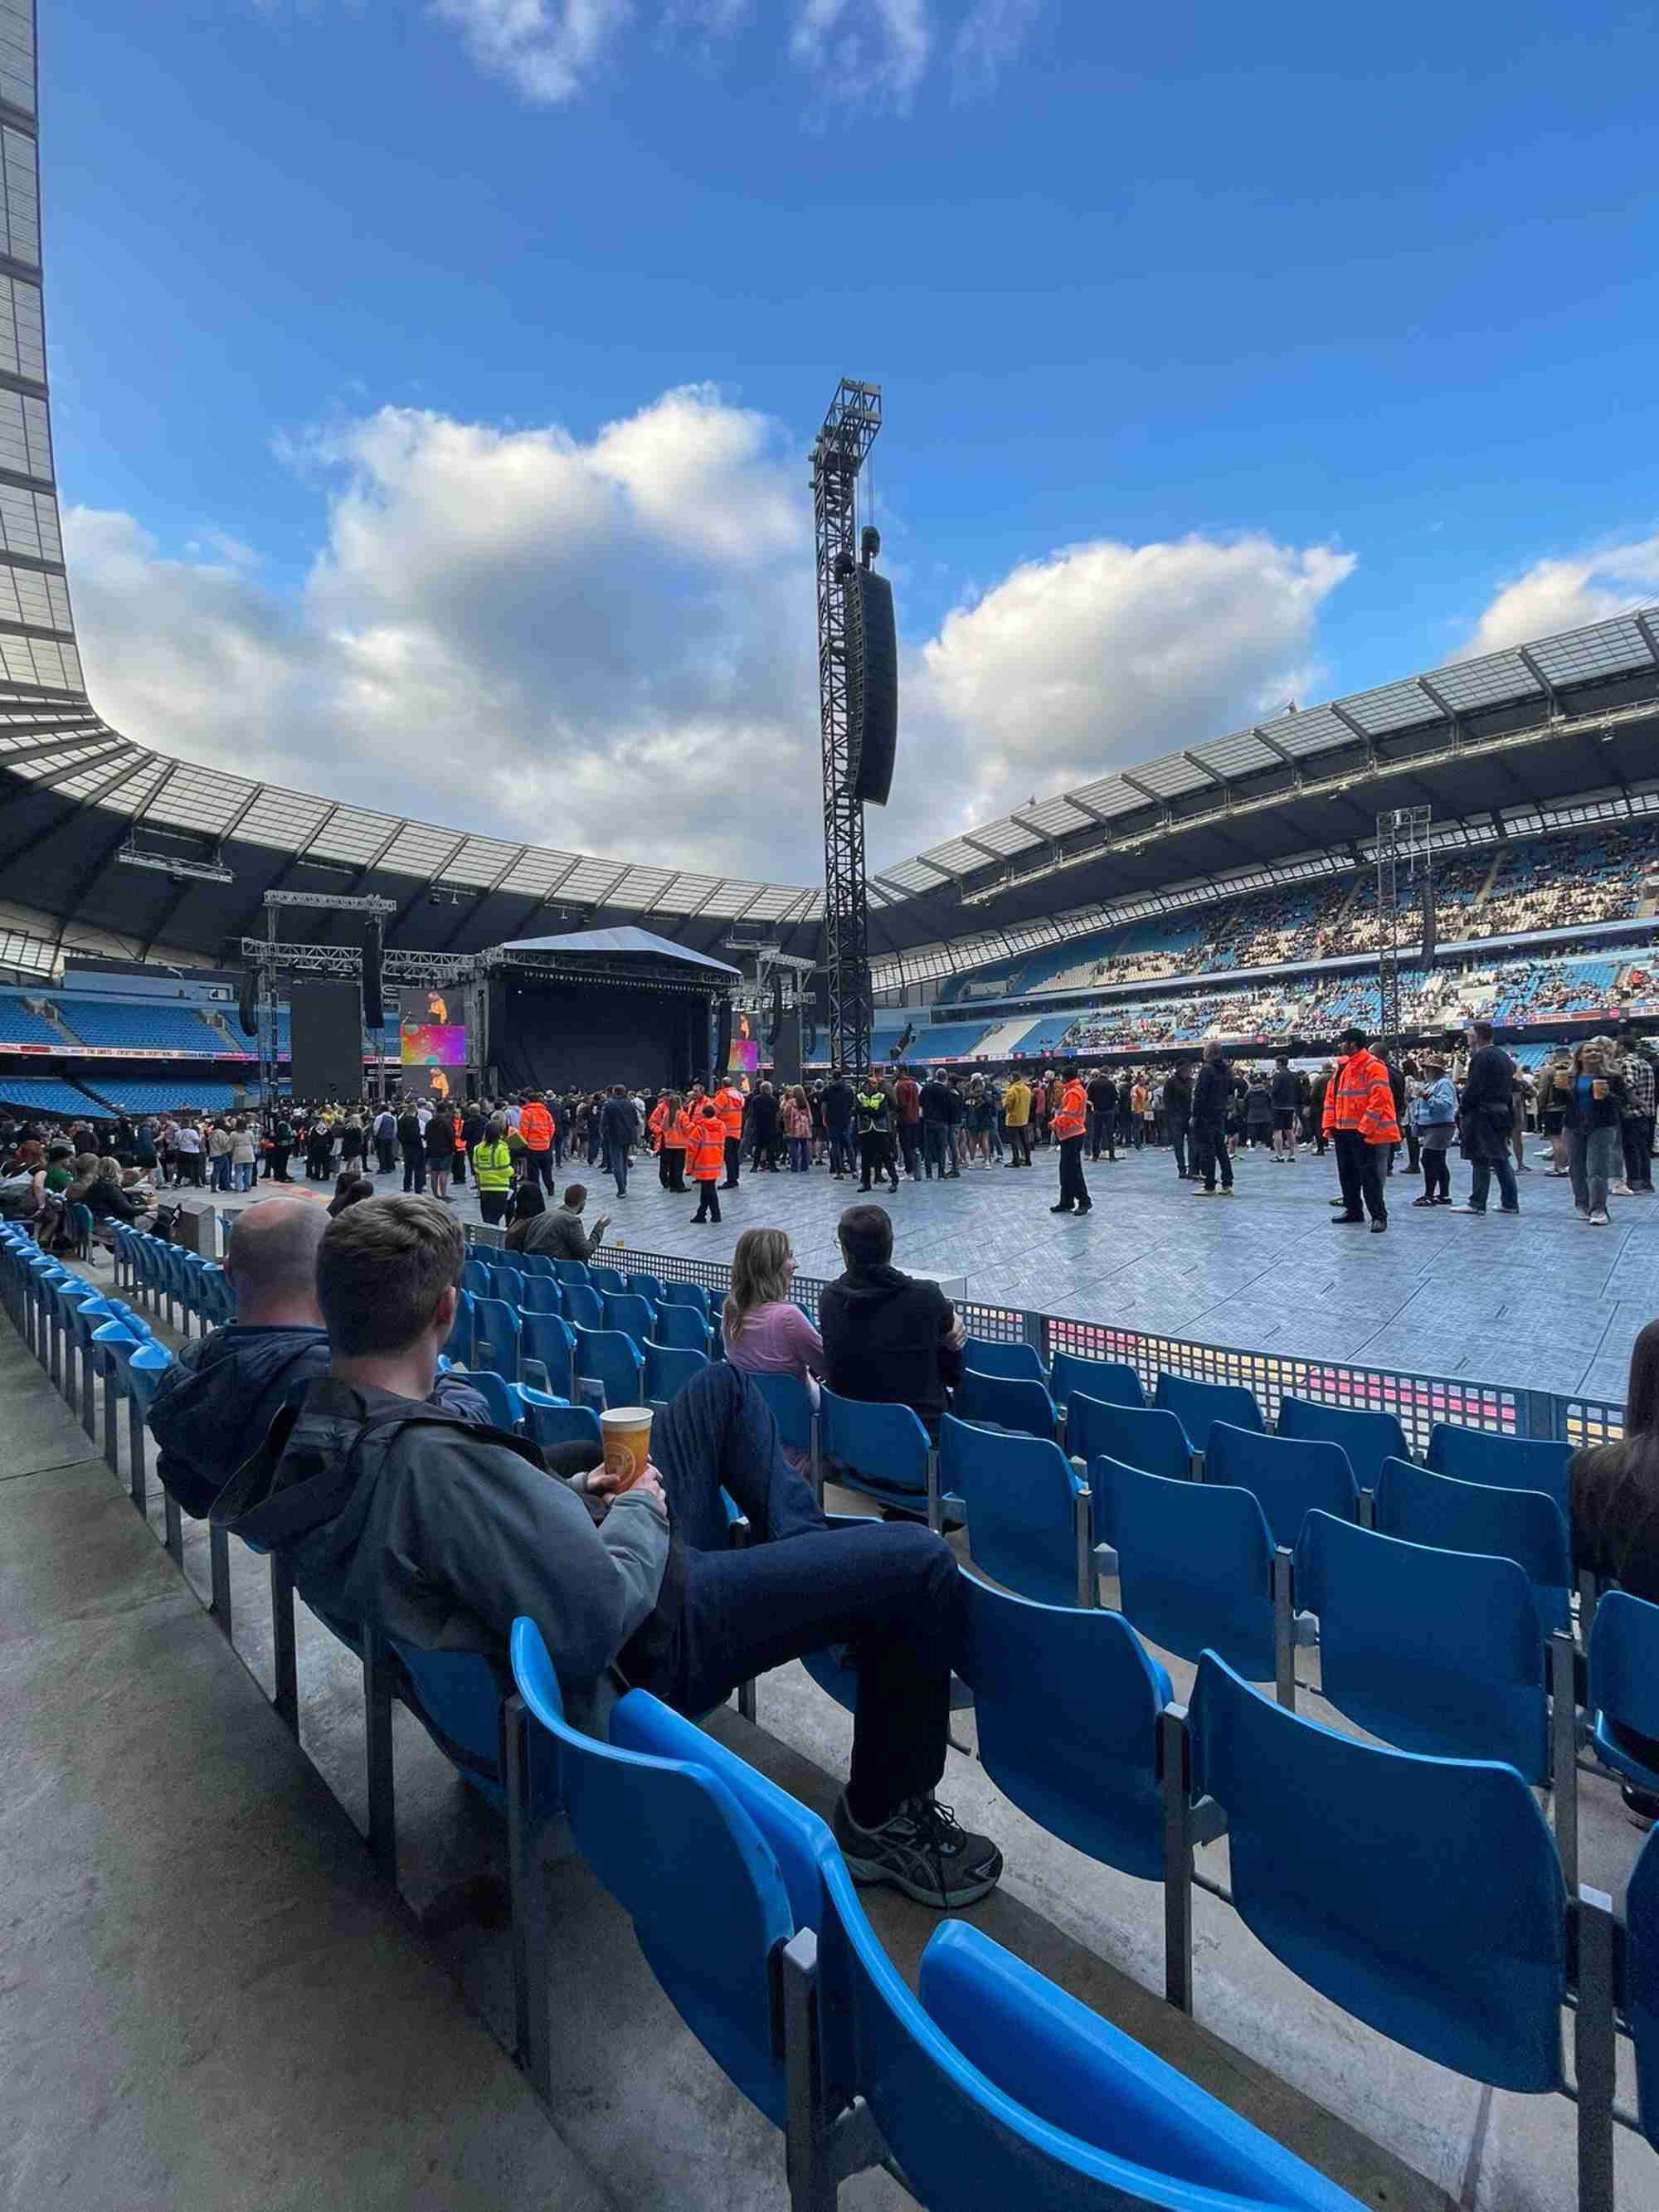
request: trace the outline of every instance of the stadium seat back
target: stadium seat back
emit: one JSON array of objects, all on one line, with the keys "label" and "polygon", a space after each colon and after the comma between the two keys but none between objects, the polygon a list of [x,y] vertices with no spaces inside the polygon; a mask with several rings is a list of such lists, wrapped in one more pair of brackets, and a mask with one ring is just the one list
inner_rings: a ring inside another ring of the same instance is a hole
[{"label": "stadium seat back", "polygon": [[516,1309],[496,1297],[476,1297],[472,1302],[473,1365],[495,1370],[509,1381],[516,1381],[520,1373],[521,1319]]},{"label": "stadium seat back", "polygon": [[522,1390],[526,1436],[545,1450],[577,1442],[592,1446],[597,1460],[603,1451],[603,1437],[597,1413],[589,1407],[572,1405],[556,1395],[526,1388]]},{"label": "stadium seat back", "polygon": [[[1006,1588],[1053,1607],[1084,1603],[1079,1577],[1078,1508],[1085,1486],[1058,1445],[1030,1436],[987,1430],[946,1413],[940,1427],[939,1478],[944,1493],[961,1498],[966,1510],[970,1553],[976,1568]],[[1083,1540],[1087,1561],[1087,1524]]]},{"label": "stadium seat back", "polygon": [[1194,1662],[1206,1647],[1218,1650],[1249,1680],[1271,1680],[1274,1674],[1273,1620],[1271,1583],[1273,1542],[1260,1504],[1247,1490],[1166,1480],[1101,1458],[1090,1463],[1091,1489],[1104,1486],[1109,1494],[1108,1516],[1118,1556],[1121,1612],[1142,1636],[1158,1646]]},{"label": "stadium seat back", "polygon": [[666,1305],[687,1305],[696,1308],[706,1322],[710,1316],[710,1303],[708,1292],[701,1285],[692,1282],[670,1281],[663,1286],[662,1301]]},{"label": "stadium seat back", "polygon": [[1626,1898],[1625,1994],[1626,2009],[1635,2051],[1638,2116],[1642,2130],[1650,2143],[1659,2149],[1659,1826],[1650,1832],[1631,1875]]},{"label": "stadium seat back", "polygon": [[1532,1582],[1543,1637],[1570,1625],[1571,1547],[1566,1522],[1549,1496],[1537,1491],[1510,1491],[1446,1477],[1404,1459],[1389,1459],[1382,1468],[1376,1495],[1376,1527],[1380,1532],[1410,1542],[1455,1552],[1490,1554],[1515,1560]]},{"label": "stadium seat back", "polygon": [[928,1434],[908,1406],[844,1399],[825,1387],[821,1393],[821,1436],[823,1452],[851,1477],[854,1486],[877,1495],[926,1496],[927,1487]]},{"label": "stadium seat back", "polygon": [[1572,1449],[1568,1443],[1510,1438],[1446,1423],[1436,1423],[1431,1429],[1426,1462],[1432,1471],[1468,1483],[1483,1483],[1503,1488],[1540,1491],[1553,1498],[1565,1516],[1570,1511],[1566,1469]]},{"label": "stadium seat back", "polygon": [[520,1344],[520,1373],[533,1382],[539,1373],[545,1380],[539,1386],[563,1397],[570,1385],[575,1343],[573,1329],[556,1314],[529,1311],[521,1316]]},{"label": "stadium seat back", "polygon": [[507,1431],[516,1431],[526,1414],[520,1385],[506,1379],[501,1373],[487,1370],[470,1370],[462,1379],[483,1398],[489,1407],[493,1425]]},{"label": "stadium seat back", "polygon": [[532,1313],[562,1315],[564,1310],[564,1297],[562,1286],[550,1274],[529,1274],[525,1277],[520,1301],[521,1311],[527,1316]]},{"label": "stadium seat back", "polygon": [[[1187,1480],[1192,1473],[1192,1448],[1178,1418],[1168,1411],[1094,1400],[1080,1392],[1067,1401],[1066,1447],[1069,1456],[1090,1465],[1100,1455],[1169,1480]],[[1109,1540],[1101,1516],[1102,1500],[1095,1498],[1097,1540]]]},{"label": "stadium seat back", "polygon": [[553,1261],[546,1254],[520,1252],[515,1254],[513,1262],[527,1279],[538,1278],[550,1281],[557,1281]]},{"label": "stadium seat back", "polygon": [[793,1376],[744,1371],[746,1381],[765,1399],[773,1413],[781,1442],[786,1447],[805,1452],[811,1449],[812,1404],[804,1382]]},{"label": "stadium seat back", "polygon": [[459,1651],[427,1651],[397,1639],[388,1639],[400,1671],[399,1696],[440,1748],[489,1804],[504,1813],[506,1798],[500,1764],[500,1688],[495,1668],[481,1654]]},{"label": "stadium seat back", "polygon": [[1587,1705],[1592,1715],[1593,1738],[1598,1757],[1639,1790],[1659,1795],[1659,1772],[1634,1755],[1614,1731],[1632,1730],[1648,1738],[1659,1739],[1659,1607],[1621,1591],[1610,1591],[1597,1603],[1589,1643]]},{"label": "stadium seat back", "polygon": [[1154,1406],[1176,1414],[1195,1452],[1206,1450],[1211,1425],[1218,1419],[1242,1428],[1260,1431],[1264,1427],[1261,1409],[1253,1392],[1242,1385],[1195,1382],[1165,1370],[1158,1374]]},{"label": "stadium seat back", "polygon": [[710,1334],[708,1324],[699,1310],[693,1305],[666,1303],[659,1308],[654,1316],[651,1334],[655,1341],[665,1346],[710,1352]]},{"label": "stadium seat back", "polygon": [[1340,1446],[1346,1454],[1356,1480],[1361,1488],[1375,1490],[1383,1461],[1390,1457],[1410,1457],[1402,1426],[1394,1414],[1366,1409],[1330,1407],[1288,1395],[1281,1399],[1276,1430],[1279,1437],[1329,1443]]},{"label": "stadium seat back", "polygon": [[963,1348],[963,1365],[983,1375],[1045,1383],[1046,1378],[1036,1346],[1022,1341],[1001,1343],[969,1336]]},{"label": "stadium seat back", "polygon": [[1061,1405],[1068,1405],[1073,1395],[1084,1395],[1097,1402],[1146,1408],[1146,1392],[1138,1371],[1127,1363],[1091,1360],[1065,1352],[1054,1352],[1048,1377],[1051,1395]]},{"label": "stadium seat back", "polygon": [[654,1306],[660,1305],[665,1298],[664,1285],[657,1276],[647,1272],[628,1272],[625,1280],[626,1287],[630,1293],[644,1297]]},{"label": "stadium seat back", "polygon": [[590,1261],[587,1266],[591,1285],[603,1294],[625,1294],[629,1289],[626,1279],[621,1270],[613,1266]]},{"label": "stadium seat back", "polygon": [[561,1279],[565,1316],[573,1326],[597,1330],[604,1326],[604,1307],[601,1294],[589,1285]]},{"label": "stadium seat back", "polygon": [[771,1993],[777,1950],[793,1936],[795,1923],[776,1858],[726,1784],[706,1762],[653,1757],[584,1735],[566,1724],[557,1679],[538,1629],[521,1618],[511,1633],[514,1677],[528,1713],[556,1743],[559,1796],[577,1844],[599,1879],[628,1912],[651,1970],[688,2027],[727,2075],[776,2125],[786,2118],[783,2064],[775,2047]]},{"label": "stadium seat back", "polygon": [[1549,1773],[1544,1654],[1531,1587],[1521,1568],[1507,1558],[1445,1551],[1404,1541],[1316,1512],[1307,1517],[1295,1551],[1295,1594],[1297,1608],[1318,1615],[1322,1694],[1369,1733],[1401,1749],[1443,1757],[1508,1760],[1529,1781],[1543,1784]]},{"label": "stadium seat back", "polygon": [[474,1356],[473,1334],[474,1294],[464,1287],[458,1293],[456,1313],[450,1334],[443,1348],[445,1356],[471,1366]]},{"label": "stadium seat back", "polygon": [[1346,1454],[1339,1444],[1314,1439],[1286,1438],[1217,1421],[1212,1425],[1205,1467],[1205,1480],[1249,1490],[1258,1499],[1277,1546],[1294,1547],[1307,1513],[1316,1509],[1351,1521],[1358,1517],[1358,1488]]},{"label": "stadium seat back", "polygon": [[520,1308],[525,1304],[526,1278],[518,1266],[498,1262],[491,1267],[491,1295],[514,1308]]},{"label": "stadium seat back", "polygon": [[1056,1411],[1043,1382],[981,1374],[967,1366],[952,1393],[952,1407],[960,1419],[1024,1434],[1030,1437],[1052,1440],[1056,1433]]},{"label": "stadium seat back", "polygon": [[668,1347],[648,1342],[644,1345],[644,1397],[647,1404],[668,1403],[710,1364],[707,1355],[697,1351]]},{"label": "stadium seat back", "polygon": [[656,1314],[648,1301],[635,1293],[606,1293],[603,1299],[604,1326],[608,1329],[619,1330],[632,1338],[642,1348],[652,1334]]},{"label": "stadium seat back", "polygon": [[460,1287],[471,1296],[483,1297],[493,1295],[491,1267],[483,1258],[474,1255],[467,1258],[464,1263]]},{"label": "stadium seat back", "polygon": [[1553,1840],[1529,1789],[1506,1764],[1415,1756],[1340,1735],[1260,1697],[1211,1652],[1202,1656],[1188,1711],[1192,1796],[1212,1796],[1225,1814],[1234,1906],[1261,1941],[1290,1968],[1346,2011],[1435,2063],[1501,2088],[1544,2093],[1561,2087],[1560,2009],[1565,1983],[1565,1893]]},{"label": "stadium seat back", "polygon": [[641,1402],[644,1358],[631,1338],[621,1332],[575,1327],[576,1370],[579,1376],[602,1384],[606,1408],[632,1406]]},{"label": "stadium seat back", "polygon": [[590,1286],[590,1273],[586,1263],[562,1258],[555,1258],[551,1263],[556,1278],[562,1284]]},{"label": "stadium seat back", "polygon": [[995,1785],[1042,1827],[1096,1859],[1146,1880],[1161,1879],[1161,1818],[1157,1740],[1158,1715],[1172,1694],[1168,1674],[1149,1657],[1130,1624],[1118,1613],[1036,1603],[964,1575],[960,1592],[967,1619],[967,1647],[962,1674],[974,1693],[976,1740],[981,1761]]}]

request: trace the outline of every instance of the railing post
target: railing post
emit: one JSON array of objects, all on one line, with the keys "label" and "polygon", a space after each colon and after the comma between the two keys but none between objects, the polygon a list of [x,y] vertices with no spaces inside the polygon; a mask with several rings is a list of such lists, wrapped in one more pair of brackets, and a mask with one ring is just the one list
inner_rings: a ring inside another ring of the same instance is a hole
[{"label": "railing post", "polygon": [[1575,1677],[1576,1650],[1570,1633],[1558,1630],[1552,1637],[1550,1646],[1551,1729],[1554,1831],[1563,1874],[1570,1897],[1577,1891],[1578,1877],[1577,1717]]},{"label": "railing post", "polygon": [[939,1455],[937,1449],[930,1448],[927,1455],[927,1524],[931,1532],[942,1534],[942,1507],[939,1486]]},{"label": "railing post", "polygon": [[1077,1580],[1077,1601],[1080,1607],[1092,1609],[1098,1607],[1099,1597],[1091,1540],[1091,1490],[1085,1483],[1073,1496],[1074,1534]]},{"label": "railing post", "polygon": [[393,1676],[392,1654],[381,1632],[367,1626],[363,1634],[363,1658],[368,1846],[377,1869],[395,1889],[398,1879],[395,1799],[395,1771],[392,1737]]},{"label": "railing post", "polygon": [[1616,2079],[1614,1932],[1611,1899],[1604,1893],[1583,1886],[1576,1890],[1577,1975],[1574,2030],[1577,2132],[1578,2212],[1614,2212],[1613,2106]]},{"label": "railing post", "polygon": [[530,1719],[520,1696],[515,1692],[502,1706],[504,1764],[507,1802],[507,1830],[514,2010],[514,2054],[538,2100],[550,2109],[551,2081],[546,1875],[532,1790],[530,1764]]},{"label": "railing post", "polygon": [[147,1517],[147,1480],[144,1411],[138,1395],[129,1384],[128,1396],[129,1491],[134,1506],[142,1517]]},{"label": "railing post", "polygon": [[297,1739],[299,1733],[297,1668],[295,1607],[295,1586],[291,1565],[282,1553],[272,1551],[269,1563],[272,1616],[275,1694],[273,1700],[276,1711]]},{"label": "railing post", "polygon": [[1184,1707],[1170,1704],[1159,1716],[1158,1739],[1162,1792],[1166,2001],[1190,2015],[1193,2011],[1192,1850],[1188,1816],[1189,1782],[1189,1745]]},{"label": "railing post", "polygon": [[1293,1583],[1293,1553],[1285,1547],[1276,1548],[1272,1563],[1275,1694],[1279,1705],[1294,1712],[1296,1709],[1296,1697]]},{"label": "railing post", "polygon": [[102,1451],[105,1462],[112,1474],[118,1474],[118,1403],[121,1386],[119,1364],[112,1350],[106,1350],[104,1358],[102,1382]]},{"label": "railing post", "polygon": [[210,1612],[228,1642],[234,1643],[234,1620],[228,1565],[228,1541],[226,1528],[210,1520],[209,1536],[210,1589]]},{"label": "railing post", "polygon": [[786,2174],[791,2212],[834,2212],[839,2191],[828,2154],[818,2018],[817,1938],[814,1929],[801,1929],[782,1949],[780,1962],[782,2033],[786,2076]]}]

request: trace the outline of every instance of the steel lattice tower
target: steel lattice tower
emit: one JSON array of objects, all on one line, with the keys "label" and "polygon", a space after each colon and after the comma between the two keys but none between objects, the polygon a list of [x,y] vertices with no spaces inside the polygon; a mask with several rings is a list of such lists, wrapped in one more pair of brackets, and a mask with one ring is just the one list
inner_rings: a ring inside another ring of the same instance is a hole
[{"label": "steel lattice tower", "polygon": [[1387,811],[1377,816],[1376,854],[1379,949],[1380,1034],[1382,1041],[1396,1046],[1401,1037],[1400,973],[1401,951],[1419,941],[1423,918],[1431,910],[1432,890],[1430,807],[1423,805]]},{"label": "steel lattice tower", "polygon": [[882,425],[881,393],[877,386],[842,378],[812,451],[825,862],[825,947],[829,983],[829,1022],[831,1065],[855,1074],[868,1066],[872,1015],[868,953],[867,897],[862,804],[855,795],[856,764],[850,757],[848,702],[848,641],[843,587],[857,566],[857,485],[860,471]]}]

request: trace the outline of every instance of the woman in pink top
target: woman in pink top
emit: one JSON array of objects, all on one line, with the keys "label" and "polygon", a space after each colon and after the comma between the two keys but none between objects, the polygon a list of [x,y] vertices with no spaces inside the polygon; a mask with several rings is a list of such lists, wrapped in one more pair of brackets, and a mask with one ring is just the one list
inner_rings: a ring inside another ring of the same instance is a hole
[{"label": "woman in pink top", "polygon": [[[744,1231],[738,1238],[732,1265],[731,1291],[722,1307],[723,1336],[728,1364],[744,1372],[792,1375],[803,1382],[815,1409],[818,1402],[817,1380],[824,1370],[823,1346],[817,1329],[787,1295],[797,1268],[787,1236],[777,1228],[754,1228]],[[810,1454],[798,1448],[783,1447],[783,1455],[793,1468],[811,1480]]]}]

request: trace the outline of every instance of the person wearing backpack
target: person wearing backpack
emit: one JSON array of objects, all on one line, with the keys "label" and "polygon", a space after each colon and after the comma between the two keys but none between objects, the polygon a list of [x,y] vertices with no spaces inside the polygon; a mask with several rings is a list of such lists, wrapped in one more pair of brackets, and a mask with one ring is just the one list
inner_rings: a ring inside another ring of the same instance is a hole
[{"label": "person wearing backpack", "polygon": [[397,1118],[388,1106],[383,1104],[372,1124],[372,1133],[377,1156],[377,1172],[383,1175],[393,1173],[398,1132]]}]

